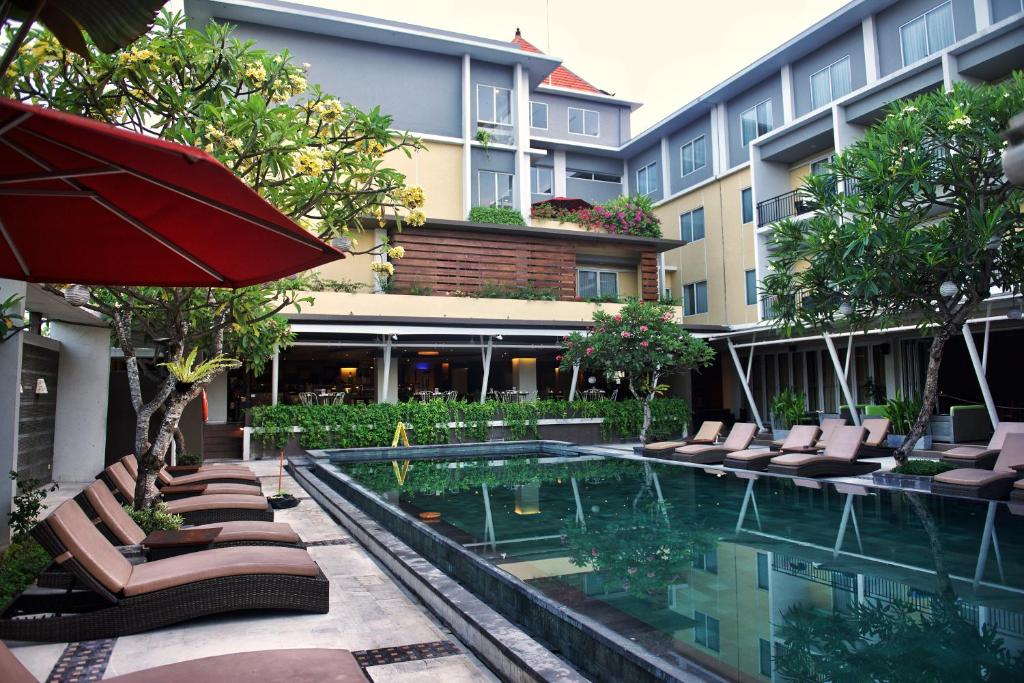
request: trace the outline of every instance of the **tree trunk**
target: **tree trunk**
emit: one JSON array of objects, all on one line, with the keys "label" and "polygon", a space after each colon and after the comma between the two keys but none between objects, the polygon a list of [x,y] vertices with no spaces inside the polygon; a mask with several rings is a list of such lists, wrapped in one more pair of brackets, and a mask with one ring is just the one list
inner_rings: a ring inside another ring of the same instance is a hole
[{"label": "tree trunk", "polygon": [[144,457],[145,468],[140,459],[140,471],[136,489],[136,509],[150,506],[158,502],[158,492],[155,486],[157,474],[166,462],[166,455],[172,442],[180,432],[178,426],[185,407],[196,398],[206,382],[198,382],[187,392],[183,393],[175,391],[167,401],[155,440]]},{"label": "tree trunk", "polygon": [[951,324],[939,329],[933,339],[930,349],[924,391],[922,397],[922,407],[913,426],[901,446],[894,451],[893,456],[899,465],[906,463],[909,455],[917,441],[925,434],[928,428],[931,415],[933,414],[938,393],[938,377],[945,346],[955,329]]},{"label": "tree trunk", "polygon": [[650,405],[652,396],[648,395],[642,398],[643,419],[640,437],[641,444],[644,445],[647,443],[647,435],[649,431],[652,419],[652,414]]}]

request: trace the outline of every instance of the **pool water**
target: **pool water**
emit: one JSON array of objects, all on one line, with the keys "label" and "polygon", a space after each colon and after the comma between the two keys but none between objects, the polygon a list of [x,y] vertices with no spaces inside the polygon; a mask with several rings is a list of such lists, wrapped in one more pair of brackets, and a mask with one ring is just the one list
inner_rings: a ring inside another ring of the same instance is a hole
[{"label": "pool water", "polygon": [[343,464],[336,467],[414,517],[426,512],[441,514],[431,527],[561,603],[596,620],[671,665],[692,660],[728,678],[745,680],[924,681],[1024,681],[1024,519],[1006,504],[846,487],[803,488],[784,478],[761,477],[754,481],[708,474],[701,469],[623,459],[526,457],[503,460],[416,461],[404,472],[388,463]]}]

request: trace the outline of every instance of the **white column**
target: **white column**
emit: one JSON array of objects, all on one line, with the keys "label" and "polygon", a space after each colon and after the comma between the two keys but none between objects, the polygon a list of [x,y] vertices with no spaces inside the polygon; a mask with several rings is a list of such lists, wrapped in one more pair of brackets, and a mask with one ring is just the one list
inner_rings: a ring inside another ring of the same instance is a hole
[{"label": "white column", "polygon": [[110,380],[110,330],[106,326],[94,327],[75,325],[55,321],[50,323],[50,337],[61,343],[56,405],[54,443],[53,480],[60,482],[89,482],[103,469],[105,457],[109,384]]},{"label": "white column", "polygon": [[727,345],[743,389],[752,413],[760,431],[764,431],[764,426],[752,393],[749,384],[746,374],[745,374],[734,345],[730,339],[727,339]]},{"label": "white column", "polygon": [[827,332],[823,332],[822,334],[834,367],[835,373],[840,385],[841,390],[849,408],[854,425],[861,426],[861,421],[855,403],[850,390],[848,382],[838,356],[835,346],[831,337]]},{"label": "white column", "polygon": [[[15,484],[6,477],[6,473],[17,468],[20,398],[19,388],[21,379],[22,353],[22,342],[20,333],[0,344],[0,472],[5,473],[0,485],[0,544],[6,544],[9,534],[8,521]],[[12,295],[26,296],[26,284],[21,281],[0,279],[0,301]],[[16,316],[24,311],[23,303],[16,306],[12,312]]]},{"label": "white column", "polygon": [[628,161],[624,159],[623,161],[622,178],[622,194],[626,196],[630,195],[630,191],[631,183],[629,173]]},{"label": "white column", "polygon": [[271,405],[277,405],[279,401],[279,376],[280,354],[279,350],[275,350],[272,360],[271,371]]},{"label": "white column", "polygon": [[974,12],[976,24],[976,30],[980,31],[990,26],[993,22],[991,7],[991,0],[973,0]]},{"label": "white column", "polygon": [[515,129],[516,150],[515,155],[515,168],[516,178],[514,186],[518,193],[517,207],[525,216],[529,215],[531,201],[530,184],[530,159],[528,151],[530,147],[529,128],[529,95],[528,74],[521,64],[517,64],[514,69],[514,102],[515,110],[513,122]]},{"label": "white column", "polygon": [[579,364],[574,364],[573,369],[568,399],[570,401],[574,400],[577,386],[580,368]]},{"label": "white column", "polygon": [[723,103],[715,106],[712,112],[713,135],[714,139],[713,149],[717,163],[715,170],[716,176],[720,175],[730,168],[728,153],[729,148],[728,143],[728,131],[727,106]]},{"label": "white column", "polygon": [[662,171],[661,175],[662,189],[662,195],[663,199],[667,199],[672,194],[671,189],[671,168],[669,142],[667,137],[662,137],[660,141],[660,155]]},{"label": "white column", "polygon": [[564,150],[553,150],[553,182],[554,186],[553,190],[555,196],[564,197],[568,196],[567,187],[567,183],[566,154]]},{"label": "white column", "polygon": [[784,123],[790,123],[795,117],[795,93],[793,85],[792,65],[788,63],[781,68],[781,82],[783,113],[783,117]]},{"label": "white column", "polygon": [[[387,337],[384,345],[382,363],[382,368],[377,372],[378,382],[377,392],[378,398],[378,402],[383,403],[391,402],[392,374],[392,341],[390,337]],[[397,392],[395,397],[397,401]]]},{"label": "white column", "polygon": [[469,54],[464,54],[462,60],[462,130],[463,144],[462,167],[462,219],[466,219],[472,206],[472,141],[473,137],[471,111],[472,113],[472,105],[471,60]]},{"label": "white column", "polygon": [[969,353],[971,360],[993,428],[996,429],[999,424],[999,420],[995,405],[980,357],[970,329],[969,324],[965,323],[962,329],[965,344]]},{"label": "white column", "polygon": [[880,79],[880,64],[877,40],[877,35],[874,15],[870,15],[862,20],[862,31],[866,68],[866,80],[868,84],[875,82]]}]

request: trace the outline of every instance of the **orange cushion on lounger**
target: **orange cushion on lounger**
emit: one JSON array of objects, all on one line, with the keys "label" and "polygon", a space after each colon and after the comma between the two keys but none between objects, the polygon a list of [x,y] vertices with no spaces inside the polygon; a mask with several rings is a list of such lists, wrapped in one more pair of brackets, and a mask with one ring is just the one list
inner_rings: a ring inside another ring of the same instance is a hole
[{"label": "orange cushion on lounger", "polygon": [[994,471],[982,469],[962,468],[941,473],[934,476],[933,481],[946,484],[952,484],[966,486],[976,486],[1004,479],[1016,479],[1016,473],[1011,471]]},{"label": "orange cushion on lounger", "polygon": [[131,503],[134,501],[134,492],[136,483],[135,479],[130,476],[124,465],[119,462],[108,466],[105,470],[106,475],[114,484],[118,492],[126,502]]},{"label": "orange cushion on lounger", "polygon": [[124,595],[128,597],[165,589],[214,578],[259,574],[268,574],[313,577],[319,573],[318,566],[305,550],[294,548],[255,546],[242,546],[200,551],[132,566],[131,574],[124,587]]},{"label": "orange cushion on lounger", "polygon": [[232,509],[263,510],[267,509],[269,505],[266,499],[260,496],[238,495],[220,494],[222,495],[194,496],[166,502],[168,510],[171,514],[179,514],[214,509]]},{"label": "orange cushion on lounger", "polygon": [[86,499],[103,521],[104,524],[122,544],[139,544],[146,535],[145,533],[124,510],[107,487],[97,480],[84,489]]},{"label": "orange cushion on lounger", "polygon": [[132,566],[111,543],[107,540],[87,517],[75,501],[69,500],[57,507],[44,521],[57,537],[68,552],[69,557],[60,562],[73,558],[78,561],[90,575],[112,593],[119,593],[131,576]]},{"label": "orange cushion on lounger", "polygon": [[220,532],[215,539],[213,543],[250,542],[289,543],[295,544],[299,543],[300,539],[291,526],[285,523],[254,521],[229,521],[188,527],[192,529],[221,528]]}]

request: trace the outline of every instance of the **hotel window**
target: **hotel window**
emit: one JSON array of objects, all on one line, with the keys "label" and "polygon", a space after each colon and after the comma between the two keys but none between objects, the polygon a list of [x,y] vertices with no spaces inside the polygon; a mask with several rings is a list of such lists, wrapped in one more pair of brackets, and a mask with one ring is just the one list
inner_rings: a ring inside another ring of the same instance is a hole
[{"label": "hotel window", "polygon": [[657,162],[652,162],[636,171],[636,181],[637,193],[641,195],[648,195],[658,191],[658,177]]},{"label": "hotel window", "polygon": [[685,176],[706,166],[706,146],[705,137],[702,135],[688,142],[681,147],[681,175]]},{"label": "hotel window", "polygon": [[692,211],[680,214],[680,235],[681,239],[687,242],[693,242],[705,239],[704,208],[699,208]]},{"label": "hotel window", "polygon": [[698,611],[694,611],[695,631],[695,641],[710,650],[717,652],[720,650],[720,627],[719,620]]},{"label": "hotel window", "polygon": [[743,224],[752,223],[753,217],[752,188],[746,188],[741,191],[741,219]]},{"label": "hotel window", "polygon": [[946,47],[955,41],[953,11],[951,2],[945,2],[901,26],[899,30],[903,62],[904,66],[912,64]]},{"label": "hotel window", "polygon": [[811,99],[812,110],[823,106],[848,93],[852,90],[851,63],[848,55],[826,67],[810,75]]},{"label": "hotel window", "polygon": [[771,645],[770,641],[763,639],[759,639],[759,673],[763,676],[771,678],[772,674],[772,664]]},{"label": "hotel window", "polygon": [[566,171],[567,178],[585,180],[615,183],[621,183],[621,176],[605,173],[570,169]]},{"label": "hotel window", "polygon": [[549,167],[535,166],[531,168],[531,192],[534,194],[545,195],[549,195],[553,194],[553,169]]},{"label": "hotel window", "polygon": [[683,286],[683,291],[684,315],[688,316],[700,314],[708,312],[707,286],[707,281],[702,281]]},{"label": "hotel window", "polygon": [[696,557],[693,562],[694,568],[713,574],[718,574],[717,549],[712,549],[710,552],[701,554]]},{"label": "hotel window", "polygon": [[741,138],[743,147],[747,146],[752,140],[765,134],[773,129],[772,104],[770,100],[766,100],[741,113]]},{"label": "hotel window", "polygon": [[530,101],[531,110],[530,119],[530,124],[532,128],[548,130],[548,104],[541,102]]},{"label": "hotel window", "polygon": [[494,124],[504,126],[512,126],[512,119],[511,90],[507,88],[477,84],[477,94],[478,122]]},{"label": "hotel window", "polygon": [[589,269],[578,269],[578,280],[577,293],[580,298],[586,299],[601,298],[605,297],[614,298],[618,297],[617,277],[618,273],[614,271],[609,271]]},{"label": "hotel window", "polygon": [[831,165],[835,159],[834,155],[830,155],[830,156],[813,161],[810,165],[810,175],[823,175],[827,176],[832,174]]},{"label": "hotel window", "polygon": [[478,174],[478,205],[488,207],[499,206],[513,208],[513,174],[480,170]]},{"label": "hotel window", "polygon": [[599,136],[599,112],[582,108],[568,107],[568,130],[570,134],[584,135],[594,137]]},{"label": "hotel window", "polygon": [[745,270],[745,282],[746,304],[749,305],[756,305],[757,301],[757,295],[756,274],[755,270]]},{"label": "hotel window", "polygon": [[760,552],[757,555],[756,573],[757,575],[757,588],[767,590],[769,586],[769,569],[768,554]]}]

